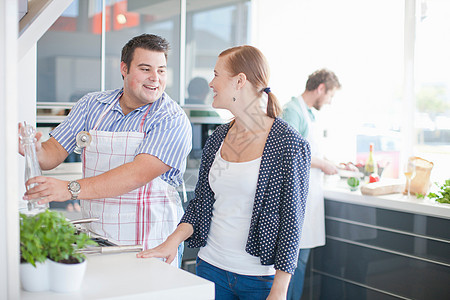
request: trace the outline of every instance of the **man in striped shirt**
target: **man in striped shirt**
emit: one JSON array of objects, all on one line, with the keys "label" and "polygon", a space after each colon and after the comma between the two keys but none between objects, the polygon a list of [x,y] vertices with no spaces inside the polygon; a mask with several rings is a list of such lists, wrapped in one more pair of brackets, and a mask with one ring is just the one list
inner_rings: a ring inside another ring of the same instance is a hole
[{"label": "man in striped shirt", "polygon": [[120,68],[124,83],[123,88],[107,91],[87,94],[76,103],[66,119],[54,130],[50,133],[50,139],[37,146],[38,159],[42,169],[47,170],[52,169],[59,165],[76,147],[76,137],[79,132],[89,132],[92,141],[82,151],[83,171],[83,178],[72,182],[41,176],[30,179],[27,185],[34,183],[39,184],[25,193],[24,200],[37,200],[42,203],[80,198],[83,217],[98,217],[101,221],[93,223],[90,229],[98,234],[108,237],[121,244],[133,244],[142,243],[147,248],[159,245],[175,228],[182,214],[181,202],[175,189],[181,182],[186,165],[186,158],[191,149],[192,134],[190,122],[181,107],[165,93],[167,74],[167,54],[170,46],[165,39],[155,35],[143,34],[132,39],[123,47]]}]

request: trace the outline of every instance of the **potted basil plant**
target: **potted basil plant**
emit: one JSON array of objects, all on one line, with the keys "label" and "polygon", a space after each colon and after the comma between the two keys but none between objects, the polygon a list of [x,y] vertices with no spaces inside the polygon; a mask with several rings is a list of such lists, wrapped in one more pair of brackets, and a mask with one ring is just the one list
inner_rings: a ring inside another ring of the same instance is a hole
[{"label": "potted basil plant", "polygon": [[42,228],[43,218],[36,218],[22,214],[20,214],[20,252],[21,256],[20,273],[20,278],[23,289],[27,291],[34,292],[45,291],[49,289],[48,274],[48,254],[47,250],[43,244],[43,232]]},{"label": "potted basil plant", "polygon": [[[26,261],[33,265],[33,261],[39,262],[43,260],[48,267],[47,273],[48,286],[46,288],[56,292],[72,292],[78,290],[81,286],[86,267],[86,257],[79,250],[89,245],[97,245],[94,241],[90,240],[89,236],[83,233],[77,234],[75,227],[66,219],[62,213],[48,210],[33,216],[28,216],[21,214],[21,257]],[[34,234],[35,246],[26,239],[30,238],[30,234]],[[34,224],[33,226],[22,226],[29,223]],[[30,253],[29,249],[35,249],[36,251]],[[42,259],[44,254],[47,260]],[[34,230],[29,231],[30,228]],[[40,253],[36,249],[41,251]]]}]

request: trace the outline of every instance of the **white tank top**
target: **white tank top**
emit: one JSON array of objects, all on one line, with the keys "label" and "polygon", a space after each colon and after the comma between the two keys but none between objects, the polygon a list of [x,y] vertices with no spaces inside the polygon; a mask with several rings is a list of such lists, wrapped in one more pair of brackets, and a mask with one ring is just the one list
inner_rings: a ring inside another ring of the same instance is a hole
[{"label": "white tank top", "polygon": [[209,175],[209,183],[215,195],[215,202],[213,206],[213,212],[210,230],[208,236],[206,246],[201,248],[198,255],[201,259],[221,269],[243,275],[259,276],[274,275],[275,271],[273,265],[267,266],[261,265],[260,258],[249,254],[245,251],[250,225],[260,165],[261,161],[261,157],[251,161],[238,163],[224,161],[220,154],[221,148],[216,153],[215,159],[211,167]]}]

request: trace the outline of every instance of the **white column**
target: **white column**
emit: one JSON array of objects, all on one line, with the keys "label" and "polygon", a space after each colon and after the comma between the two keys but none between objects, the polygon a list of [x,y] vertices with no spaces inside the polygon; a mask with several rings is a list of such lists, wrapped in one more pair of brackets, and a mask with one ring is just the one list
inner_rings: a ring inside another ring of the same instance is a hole
[{"label": "white column", "polygon": [[402,147],[403,158],[401,158],[402,162],[400,166],[402,166],[409,156],[413,155],[414,140],[415,136],[414,123],[415,101],[414,83],[414,65],[415,35],[417,20],[416,12],[421,10],[417,10],[420,1],[412,0],[407,0],[405,3],[404,50],[404,97],[403,101],[405,110],[402,125],[402,136],[405,137]]},{"label": "white column", "polygon": [[18,211],[18,190],[17,173],[18,165],[17,142],[17,107],[18,71],[17,54],[18,2],[13,0],[0,1],[0,117],[0,299],[19,299],[19,234]]},{"label": "white column", "polygon": [[180,3],[180,54],[179,61],[180,75],[179,80],[180,78],[179,85],[179,103],[182,107],[185,103],[185,91],[186,63],[185,65],[186,59],[186,16],[187,12],[186,5],[186,0],[181,0]]}]

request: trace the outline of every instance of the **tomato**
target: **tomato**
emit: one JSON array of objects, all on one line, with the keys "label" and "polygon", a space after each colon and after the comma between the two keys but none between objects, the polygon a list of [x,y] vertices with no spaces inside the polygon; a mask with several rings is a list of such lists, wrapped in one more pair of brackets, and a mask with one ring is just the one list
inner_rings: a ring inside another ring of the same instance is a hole
[{"label": "tomato", "polygon": [[373,173],[369,176],[369,183],[378,182],[380,179],[381,178],[377,175],[379,174]]}]

